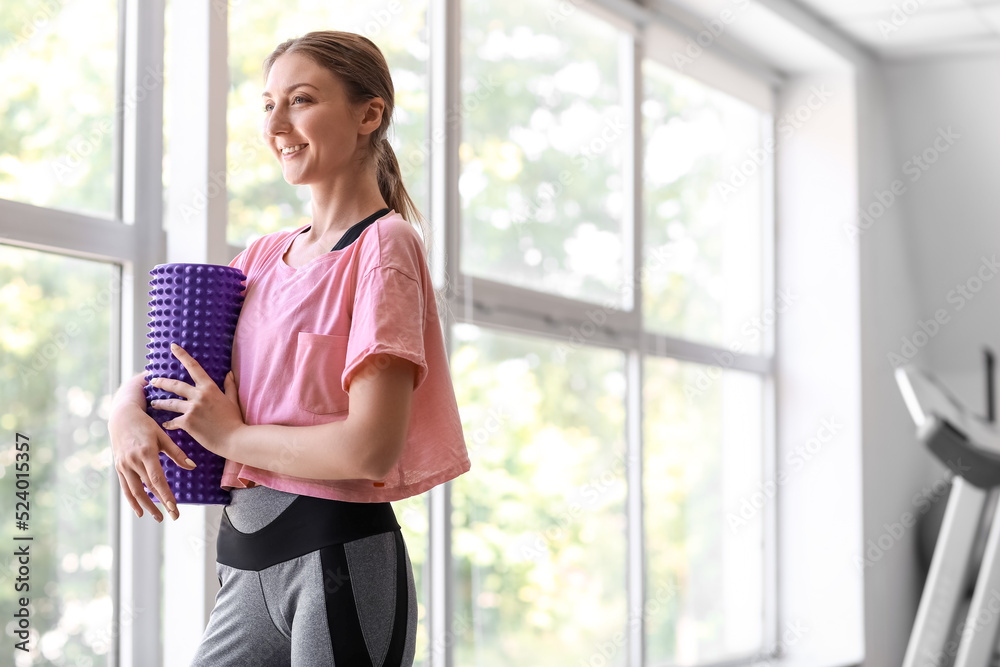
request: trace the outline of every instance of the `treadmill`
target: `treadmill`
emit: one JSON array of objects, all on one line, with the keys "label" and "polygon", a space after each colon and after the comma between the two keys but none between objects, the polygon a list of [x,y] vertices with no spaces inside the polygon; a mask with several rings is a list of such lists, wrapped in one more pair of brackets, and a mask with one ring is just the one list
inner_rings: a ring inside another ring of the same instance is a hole
[{"label": "treadmill", "polygon": [[[922,441],[954,474],[941,526],[902,667],[992,667],[1000,664],[996,658],[1000,617],[1000,511],[993,511],[996,495],[990,492],[1000,485],[1000,431],[996,429],[993,407],[993,355],[986,351],[988,417],[983,418],[971,413],[933,376],[910,365],[896,369],[896,381]],[[974,576],[975,580],[971,602],[967,602],[967,583]],[[977,550],[982,550],[981,563],[977,563]]]}]

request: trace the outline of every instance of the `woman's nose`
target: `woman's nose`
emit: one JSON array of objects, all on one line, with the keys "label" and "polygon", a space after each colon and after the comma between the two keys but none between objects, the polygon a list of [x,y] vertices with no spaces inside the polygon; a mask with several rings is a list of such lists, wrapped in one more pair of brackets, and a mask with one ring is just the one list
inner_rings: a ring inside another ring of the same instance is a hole
[{"label": "woman's nose", "polygon": [[275,106],[271,111],[264,124],[264,131],[266,136],[272,137],[281,132],[287,131],[288,125],[288,120],[286,112],[279,106]]}]

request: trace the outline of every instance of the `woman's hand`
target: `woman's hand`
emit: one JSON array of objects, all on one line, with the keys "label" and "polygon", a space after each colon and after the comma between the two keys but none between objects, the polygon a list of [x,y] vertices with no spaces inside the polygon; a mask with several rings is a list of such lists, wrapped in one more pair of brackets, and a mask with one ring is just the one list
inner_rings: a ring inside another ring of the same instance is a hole
[{"label": "woman's hand", "polygon": [[145,411],[144,373],[140,373],[124,383],[116,394],[108,424],[115,466],[125,499],[140,518],[144,506],[159,523],[164,518],[144,489],[144,484],[170,513],[172,520],[179,518],[175,499],[167,482],[158,454],[161,450],[179,466],[191,470],[196,466]]},{"label": "woman's hand", "polygon": [[165,378],[155,378],[150,382],[154,386],[176,394],[184,399],[163,399],[150,402],[154,408],[182,414],[163,423],[163,428],[184,430],[208,450],[225,457],[226,446],[233,434],[245,426],[239,404],[237,391],[232,371],[227,375],[224,382],[225,393],[223,393],[195,359],[176,344],[171,344],[171,351],[187,370],[195,384],[193,385],[177,380]]}]

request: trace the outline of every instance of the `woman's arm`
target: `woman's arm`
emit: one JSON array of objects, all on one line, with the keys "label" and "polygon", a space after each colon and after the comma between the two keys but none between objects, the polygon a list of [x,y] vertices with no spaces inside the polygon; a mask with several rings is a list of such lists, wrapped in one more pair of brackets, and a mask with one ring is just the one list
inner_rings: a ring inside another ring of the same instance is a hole
[{"label": "woman's arm", "polygon": [[217,453],[244,464],[284,474],[311,479],[363,479],[380,480],[390,473],[401,455],[407,433],[416,364],[402,358],[383,354],[367,358],[351,383],[349,393],[349,411],[347,419],[320,425],[303,427],[268,425],[244,426],[234,431]]},{"label": "woman's arm", "polygon": [[122,383],[114,397],[108,421],[108,427],[115,466],[124,497],[139,517],[143,516],[143,508],[160,523],[164,517],[147,495],[144,484],[151,490],[175,521],[179,515],[176,506],[176,502],[165,476],[158,454],[162,451],[181,467],[191,469],[195,467],[181,448],[177,446],[146,412],[146,401],[143,388],[145,372],[140,372]]},{"label": "woman's arm", "polygon": [[114,395],[110,412],[112,414],[125,405],[134,405],[145,412],[146,406],[146,401],[143,389],[146,383],[144,379],[145,371],[142,371],[123,382],[119,389]]},{"label": "woman's arm", "polygon": [[154,402],[154,407],[184,413],[164,424],[164,428],[182,428],[209,450],[223,457],[251,466],[283,474],[310,479],[382,479],[391,472],[401,454],[407,433],[416,367],[413,362],[388,354],[372,355],[360,366],[349,387],[349,410],[347,419],[313,426],[245,425],[235,402],[235,386],[227,379],[227,392],[224,396],[195,360],[178,347],[174,352],[196,382],[195,386],[175,380],[155,379],[154,385],[183,396],[186,400],[172,399]]}]

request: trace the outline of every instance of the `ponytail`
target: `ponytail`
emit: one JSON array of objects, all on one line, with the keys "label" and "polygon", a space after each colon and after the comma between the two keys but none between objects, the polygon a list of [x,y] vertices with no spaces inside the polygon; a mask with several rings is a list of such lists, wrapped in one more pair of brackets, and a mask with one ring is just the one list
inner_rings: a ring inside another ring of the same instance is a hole
[{"label": "ponytail", "polygon": [[430,251],[429,245],[430,237],[426,221],[409,195],[402,181],[401,171],[393,149],[387,138],[383,133],[380,141],[376,142],[373,150],[379,188],[383,198],[391,209],[395,210],[411,224],[415,222],[419,224],[419,230],[425,245],[425,250]]}]

